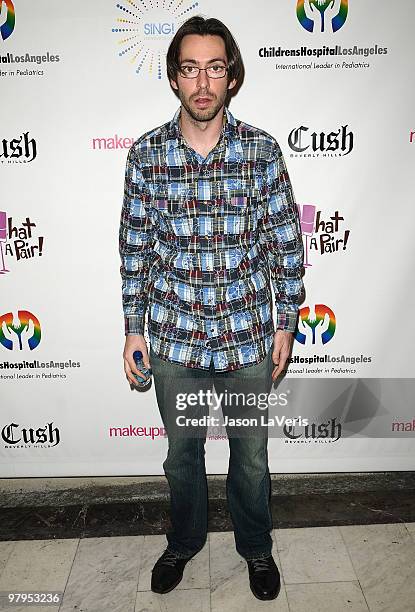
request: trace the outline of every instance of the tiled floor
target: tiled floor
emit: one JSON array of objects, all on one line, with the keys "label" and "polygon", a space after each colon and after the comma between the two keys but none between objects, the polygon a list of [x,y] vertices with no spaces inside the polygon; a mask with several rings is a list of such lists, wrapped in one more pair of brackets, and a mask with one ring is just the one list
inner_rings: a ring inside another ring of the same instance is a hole
[{"label": "tiled floor", "polygon": [[245,561],[235,552],[233,532],[212,532],[203,550],[186,565],[183,581],[167,595],[156,595],[149,590],[151,571],[154,563],[166,546],[165,536],[142,536],[0,542],[0,591],[63,591],[64,597],[61,606],[29,606],[0,608],[16,612],[76,612],[149,612],[153,611],[220,612],[239,612],[271,609],[277,612],[415,612],[415,523],[385,524],[274,530],[274,557],[282,574],[282,589],[276,601],[264,602],[255,599],[249,588]]}]

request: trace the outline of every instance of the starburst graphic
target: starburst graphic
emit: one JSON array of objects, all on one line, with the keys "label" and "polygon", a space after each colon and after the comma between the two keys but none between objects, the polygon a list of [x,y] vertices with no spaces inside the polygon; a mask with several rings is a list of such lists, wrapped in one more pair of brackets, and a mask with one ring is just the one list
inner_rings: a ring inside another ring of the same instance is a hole
[{"label": "starburst graphic", "polygon": [[124,0],[124,2],[115,4],[118,14],[116,27],[112,28],[112,32],[122,36],[117,40],[120,48],[118,53],[119,57],[126,57],[134,67],[137,75],[144,71],[160,80],[162,76],[162,67],[169,43],[177,30],[180,26],[198,6],[199,2],[188,3],[183,0]]}]

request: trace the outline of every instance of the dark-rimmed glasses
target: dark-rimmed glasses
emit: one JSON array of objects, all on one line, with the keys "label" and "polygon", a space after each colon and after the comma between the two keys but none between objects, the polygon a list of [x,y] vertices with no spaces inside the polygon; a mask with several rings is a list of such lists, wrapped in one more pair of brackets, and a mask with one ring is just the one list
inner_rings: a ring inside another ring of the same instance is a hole
[{"label": "dark-rimmed glasses", "polygon": [[179,69],[180,74],[185,78],[197,78],[201,70],[205,70],[208,77],[213,79],[225,77],[228,69],[225,65],[221,64],[214,64],[205,68],[201,68],[195,65],[187,64],[182,64]]}]

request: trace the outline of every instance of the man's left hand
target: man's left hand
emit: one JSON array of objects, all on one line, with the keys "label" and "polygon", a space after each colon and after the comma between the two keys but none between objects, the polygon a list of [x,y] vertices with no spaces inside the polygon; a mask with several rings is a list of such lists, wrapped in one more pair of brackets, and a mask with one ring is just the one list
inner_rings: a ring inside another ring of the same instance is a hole
[{"label": "man's left hand", "polygon": [[293,333],[288,331],[282,330],[276,330],[274,337],[274,346],[272,355],[272,359],[275,367],[272,373],[272,379],[274,382],[284,368],[288,357],[291,351],[293,340]]}]

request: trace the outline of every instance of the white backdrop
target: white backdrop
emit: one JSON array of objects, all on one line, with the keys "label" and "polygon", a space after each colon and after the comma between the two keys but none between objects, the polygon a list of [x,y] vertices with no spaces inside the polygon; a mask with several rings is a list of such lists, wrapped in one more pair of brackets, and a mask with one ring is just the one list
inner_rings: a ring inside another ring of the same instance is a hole
[{"label": "white backdrop", "polygon": [[[233,115],[274,135],[282,148],[303,220],[304,239],[307,253],[306,292],[289,378],[336,377],[389,380],[413,377],[412,342],[415,324],[409,310],[414,297],[412,281],[414,162],[415,141],[413,67],[415,43],[411,29],[411,0],[403,0],[395,6],[385,0],[342,0],[339,22],[348,3],[347,18],[336,32],[331,31],[327,8],[324,33],[316,6],[312,33],[305,28],[300,3],[294,0],[237,2],[210,0],[198,2],[157,2],[93,0],[83,3],[6,1],[1,10],[0,62],[2,113],[1,141],[0,266],[0,452],[2,477],[161,474],[167,446],[153,388],[145,393],[130,390],[123,371],[122,354],[124,339],[118,248],[118,232],[127,149],[136,137],[171,118],[178,104],[165,75],[165,52],[175,29],[191,15],[215,16],[226,23],[240,45],[246,69],[245,83],[230,105]],[[383,407],[391,415],[382,421],[383,433],[342,437],[332,443],[302,434],[297,444],[282,438],[269,440],[270,471],[274,472],[415,470],[414,425],[404,394],[397,399],[401,412],[396,411],[393,393]],[[227,440],[208,439],[206,460],[209,473],[227,473]],[[314,356],[327,362],[310,365],[303,361]],[[336,55],[316,55],[318,50],[335,49]],[[390,435],[396,420],[402,435]],[[321,243],[338,245],[321,253]],[[401,386],[396,380],[393,392],[399,395]],[[317,322],[314,344],[311,327]],[[339,54],[349,48],[357,54]],[[111,434],[118,427],[125,435]]]}]

